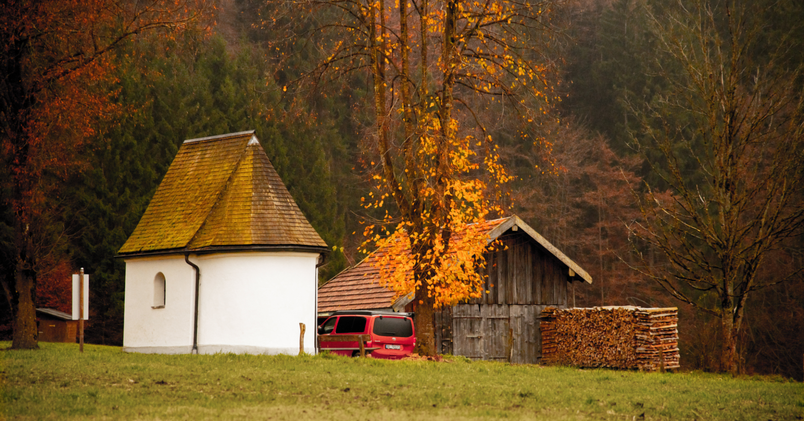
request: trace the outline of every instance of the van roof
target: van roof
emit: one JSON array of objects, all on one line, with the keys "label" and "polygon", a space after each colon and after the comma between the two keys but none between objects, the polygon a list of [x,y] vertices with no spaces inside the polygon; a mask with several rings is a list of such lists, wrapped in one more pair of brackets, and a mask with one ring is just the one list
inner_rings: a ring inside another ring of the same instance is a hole
[{"label": "van roof", "polygon": [[346,310],[342,311],[337,311],[333,312],[330,316],[341,315],[361,315],[368,316],[372,315],[389,316],[413,317],[415,313],[409,312],[396,312],[386,311],[364,310],[354,310],[352,311]]}]

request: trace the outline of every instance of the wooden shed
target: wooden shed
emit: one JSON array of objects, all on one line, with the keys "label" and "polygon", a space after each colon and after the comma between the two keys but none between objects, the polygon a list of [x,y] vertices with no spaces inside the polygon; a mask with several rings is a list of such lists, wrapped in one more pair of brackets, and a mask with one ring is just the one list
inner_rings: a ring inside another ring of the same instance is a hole
[{"label": "wooden shed", "polygon": [[45,342],[56,342],[75,343],[77,338],[78,330],[78,320],[73,320],[71,315],[57,310],[46,308],[36,308],[36,317],[38,328],[38,340]]},{"label": "wooden shed", "polygon": [[[561,308],[574,307],[574,282],[592,282],[591,276],[518,217],[511,217],[486,222],[490,241],[498,240],[504,246],[486,255],[486,283],[482,297],[443,310],[436,314],[436,343],[438,353],[461,355],[472,359],[507,361],[514,363],[539,363],[541,358],[540,313],[547,306]],[[372,255],[363,261],[339,274],[319,289],[318,315],[340,310],[376,309],[413,310],[408,297],[394,299],[394,294],[379,285],[379,270],[372,265]]]}]

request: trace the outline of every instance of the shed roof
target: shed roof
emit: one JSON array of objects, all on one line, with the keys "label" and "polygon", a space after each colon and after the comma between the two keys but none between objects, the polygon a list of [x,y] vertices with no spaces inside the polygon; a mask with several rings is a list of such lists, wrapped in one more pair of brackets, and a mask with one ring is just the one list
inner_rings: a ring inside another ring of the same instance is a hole
[{"label": "shed roof", "polygon": [[[378,249],[356,265],[345,270],[320,287],[318,293],[318,312],[322,313],[343,310],[355,310],[393,308],[399,310],[410,301],[410,297],[402,297],[395,300],[395,293],[379,284],[380,276],[380,271],[374,264],[384,253],[384,249]],[[514,215],[506,218],[484,221],[480,229],[488,232],[488,242],[491,242],[515,226],[522,231],[556,257],[579,277],[589,283],[593,282],[591,276],[584,270],[518,217]]]},{"label": "shed roof", "polygon": [[327,246],[304,216],[273,167],[253,131],[247,131],[184,141],[139,223],[119,252],[125,256],[172,252],[229,250],[263,248],[296,248],[323,251]]},{"label": "shed roof", "polygon": [[36,308],[36,312],[45,315],[58,319],[68,321],[72,320],[72,315],[54,309],[48,308]]}]

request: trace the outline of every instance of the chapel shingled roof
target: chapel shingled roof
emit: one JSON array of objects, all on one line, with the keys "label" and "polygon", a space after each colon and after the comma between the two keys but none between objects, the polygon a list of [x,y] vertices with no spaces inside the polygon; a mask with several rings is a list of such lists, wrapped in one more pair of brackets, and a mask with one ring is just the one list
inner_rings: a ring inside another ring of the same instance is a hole
[{"label": "chapel shingled roof", "polygon": [[[360,310],[392,308],[398,306],[402,306],[409,301],[409,297],[396,298],[393,291],[380,285],[380,270],[375,264],[384,253],[384,249],[378,249],[359,263],[341,272],[319,288],[318,293],[318,312],[323,313],[342,310]],[[477,229],[488,233],[488,239],[489,243],[507,231],[515,226],[520,229],[571,269],[575,272],[577,276],[590,284],[593,280],[588,273],[534,230],[517,216],[514,215],[506,218],[484,221],[479,224]]]},{"label": "chapel shingled roof", "polygon": [[174,251],[205,251],[262,248],[298,248],[324,251],[327,246],[304,216],[273,167],[253,131],[248,131],[184,141],[134,232],[119,251],[121,255],[147,254]]}]

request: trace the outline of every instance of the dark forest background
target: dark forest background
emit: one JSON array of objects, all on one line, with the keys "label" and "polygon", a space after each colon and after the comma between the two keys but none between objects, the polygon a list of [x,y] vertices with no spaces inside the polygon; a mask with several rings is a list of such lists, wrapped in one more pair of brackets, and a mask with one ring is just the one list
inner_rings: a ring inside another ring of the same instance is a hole
[{"label": "dark forest background", "polygon": [[[274,15],[271,6],[259,0],[220,0],[213,34],[188,32],[179,39],[141,37],[115,52],[117,101],[128,111],[99,132],[86,169],[68,179],[51,201],[59,216],[50,222],[53,244],[45,255],[49,270],[38,273],[37,306],[68,310],[67,289],[69,274],[82,267],[91,275],[91,315],[85,338],[90,343],[122,345],[125,263],[114,257],[138,221],[184,139],[254,129],[268,155],[302,211],[333,251],[320,271],[321,283],[363,258],[357,250],[363,239],[361,221],[368,216],[359,201],[370,189],[371,162],[362,139],[371,116],[369,75],[356,72],[335,80],[301,79],[322,59],[304,26],[280,31],[281,25],[265,25]],[[505,163],[516,178],[508,187],[511,210],[588,271],[595,282],[575,289],[578,306],[622,305],[679,306],[682,368],[718,370],[718,321],[670,297],[661,287],[628,268],[636,264],[626,225],[641,217],[633,195],[647,180],[660,183],[633,144],[633,134],[639,132],[638,108],[653,101],[668,89],[666,81],[654,71],[658,56],[641,0],[580,0],[554,3],[550,54],[562,99],[549,119],[526,129],[535,135],[526,138],[516,135],[521,122],[501,120],[493,129]],[[802,380],[804,345],[804,280],[801,273],[789,281],[759,291],[750,298],[739,340],[741,370],[746,373],[777,374]],[[804,40],[804,7],[799,1],[769,1],[761,45],[772,46],[789,36]],[[775,269],[804,266],[804,238],[798,235],[774,253],[762,276],[772,277]],[[11,212],[7,206],[0,217],[0,272],[10,276]],[[0,301],[0,337],[11,336],[9,302]],[[793,68],[804,63],[804,49],[791,49],[784,64]],[[654,249],[641,250],[657,266],[663,259]],[[773,48],[758,48],[750,53],[760,57]]]}]

